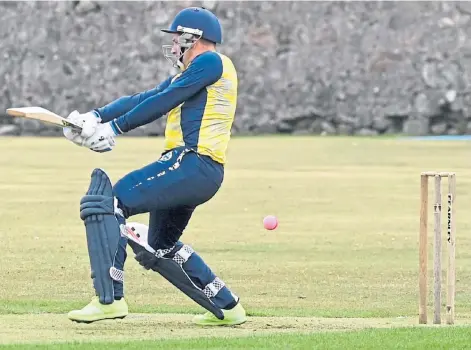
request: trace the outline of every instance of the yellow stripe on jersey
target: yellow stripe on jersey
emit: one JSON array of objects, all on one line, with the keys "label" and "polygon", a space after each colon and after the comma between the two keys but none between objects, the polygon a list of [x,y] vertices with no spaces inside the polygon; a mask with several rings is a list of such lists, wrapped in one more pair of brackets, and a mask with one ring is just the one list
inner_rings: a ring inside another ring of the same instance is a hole
[{"label": "yellow stripe on jersey", "polygon": [[[238,83],[237,72],[232,62],[227,56],[214,52],[202,54],[200,64],[205,60],[211,62],[217,61],[220,72],[220,78],[212,84],[207,86],[195,95],[169,112],[165,134],[165,150],[185,145],[194,149],[200,154],[205,155],[222,164],[226,162],[226,155],[236,108]],[[176,76],[174,80],[178,78],[183,72]],[[204,67],[208,70],[214,67]]]},{"label": "yellow stripe on jersey", "polygon": [[181,127],[181,106],[178,107],[169,112],[167,119],[167,124],[165,130],[165,148],[166,150],[175,148],[184,145],[183,139],[183,135]]},{"label": "yellow stripe on jersey", "polygon": [[[168,113],[166,126],[165,131],[165,150],[172,149],[184,145],[183,138],[181,127],[181,104]],[[173,77],[172,82],[182,74],[180,73]]]},{"label": "yellow stripe on jersey", "polygon": [[235,67],[229,58],[220,54],[223,64],[223,72],[221,78],[215,83],[207,87],[207,101],[202,120],[200,130],[197,148],[197,152],[209,156],[218,162],[224,164],[226,161],[226,153],[231,134],[231,130],[236,110],[238,81]]}]

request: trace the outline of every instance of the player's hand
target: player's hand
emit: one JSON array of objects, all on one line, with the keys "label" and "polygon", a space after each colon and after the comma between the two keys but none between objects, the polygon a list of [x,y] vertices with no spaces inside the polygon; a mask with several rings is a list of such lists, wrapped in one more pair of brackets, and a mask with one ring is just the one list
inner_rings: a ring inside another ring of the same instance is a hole
[{"label": "player's hand", "polygon": [[[64,127],[63,129],[63,133],[66,138],[79,146],[83,146],[83,144],[85,139],[82,135],[81,137],[81,132],[71,128],[72,127]],[[79,112],[75,111],[71,113],[67,119],[77,123],[80,127],[82,124],[77,117],[77,115],[80,115]]]},{"label": "player's hand", "polygon": [[84,138],[88,138],[92,136],[95,132],[97,128],[101,121],[101,117],[100,119],[95,113],[89,112],[81,114],[76,110],[69,114],[69,116],[65,119],[67,119],[82,127],[82,131],[80,135]]},{"label": "player's hand", "polygon": [[72,142],[79,146],[83,146],[85,139],[80,135],[80,131],[77,131],[69,127],[64,127],[63,129],[63,133],[66,138]]},{"label": "player's hand", "polygon": [[101,153],[111,151],[114,147],[116,143],[115,140],[116,133],[114,131],[109,122],[104,124],[98,124],[98,125],[94,134],[88,138],[84,139],[82,146],[86,147],[96,152],[100,152]]}]

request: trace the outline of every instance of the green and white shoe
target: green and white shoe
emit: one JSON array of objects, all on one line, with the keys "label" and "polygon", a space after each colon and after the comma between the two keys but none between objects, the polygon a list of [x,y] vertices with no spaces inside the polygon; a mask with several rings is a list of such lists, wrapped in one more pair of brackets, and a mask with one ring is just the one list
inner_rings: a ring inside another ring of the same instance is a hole
[{"label": "green and white shoe", "polygon": [[198,315],[193,318],[193,323],[203,326],[229,326],[242,324],[246,322],[247,318],[245,310],[239,302],[233,309],[227,310],[222,310],[224,314],[224,319],[220,320],[214,316],[211,312],[207,312],[202,315]]},{"label": "green and white shoe", "polygon": [[128,315],[128,306],[124,298],[119,300],[115,300],[112,304],[101,304],[97,296],[94,296],[89,304],[80,310],[73,310],[68,313],[68,318],[73,321],[78,322],[85,323],[89,323],[101,320],[108,319],[114,319],[118,318],[122,319]]}]

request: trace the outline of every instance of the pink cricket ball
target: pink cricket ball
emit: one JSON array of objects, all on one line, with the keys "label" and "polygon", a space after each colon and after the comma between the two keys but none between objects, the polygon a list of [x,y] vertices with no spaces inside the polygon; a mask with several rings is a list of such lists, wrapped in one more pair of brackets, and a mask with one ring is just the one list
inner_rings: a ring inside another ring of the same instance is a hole
[{"label": "pink cricket ball", "polygon": [[272,215],[267,215],[263,220],[263,224],[265,229],[269,230],[273,230],[277,228],[278,224],[278,221],[276,217]]}]

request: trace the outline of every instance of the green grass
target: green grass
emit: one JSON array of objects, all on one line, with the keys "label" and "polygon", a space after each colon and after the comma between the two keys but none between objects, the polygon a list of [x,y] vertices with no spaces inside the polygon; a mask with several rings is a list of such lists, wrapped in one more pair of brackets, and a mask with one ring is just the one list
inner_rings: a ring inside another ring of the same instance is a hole
[{"label": "green grass", "polygon": [[53,350],[66,349],[83,350],[102,349],[108,347],[131,350],[136,349],[162,349],[185,350],[189,348],[196,350],[210,349],[214,350],[237,349],[328,349],[418,349],[469,349],[469,340],[471,336],[471,327],[464,328],[441,329],[421,328],[406,328],[387,330],[363,330],[354,332],[301,334],[257,336],[234,338],[193,338],[190,345],[188,340],[138,341],[115,343],[74,343],[39,345],[21,345],[0,347],[2,349],[18,350],[23,349],[44,349]]},{"label": "green grass", "polygon": [[[367,318],[372,319],[406,317],[415,321],[417,316],[418,268],[419,172],[436,169],[457,172],[457,284],[456,307],[457,319],[467,320],[471,309],[471,243],[471,217],[466,213],[471,206],[471,146],[469,142],[419,142],[391,138],[305,137],[245,137],[234,139],[230,145],[224,185],[215,198],[197,209],[181,240],[195,248],[216,272],[242,299],[244,306],[252,317],[289,317]],[[163,144],[160,138],[119,138],[116,150],[107,154],[96,154],[58,138],[2,138],[0,142],[0,189],[3,199],[0,203],[0,227],[2,279],[0,286],[0,328],[7,323],[5,316],[14,316],[27,323],[20,315],[51,314],[61,317],[72,308],[83,306],[92,295],[89,264],[83,225],[79,217],[79,200],[87,189],[91,172],[96,166],[105,169],[114,182],[128,172],[155,160],[159,155]],[[203,311],[157,274],[142,270],[134,260],[130,248],[126,269],[126,293],[132,313],[194,314]],[[268,214],[277,214],[280,224],[276,231],[264,231],[261,220]],[[78,330],[65,321],[66,336],[73,340]],[[131,220],[146,222],[148,215],[139,215]],[[52,331],[43,341],[56,341]],[[103,334],[91,327],[98,341]],[[175,329],[186,329],[186,320]],[[38,340],[32,331],[29,340]],[[433,217],[430,213],[430,238]]]}]

